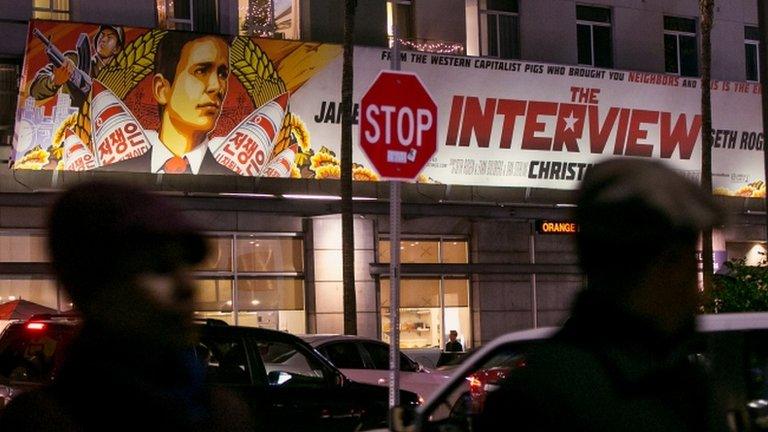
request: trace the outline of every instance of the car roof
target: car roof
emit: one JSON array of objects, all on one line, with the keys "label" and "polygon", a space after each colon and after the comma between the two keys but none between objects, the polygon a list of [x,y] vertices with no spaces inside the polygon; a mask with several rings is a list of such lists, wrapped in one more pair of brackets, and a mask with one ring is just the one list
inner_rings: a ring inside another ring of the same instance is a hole
[{"label": "car roof", "polygon": [[[746,313],[703,314],[696,317],[698,331],[703,332],[732,331],[737,330],[768,329],[768,312],[752,312]],[[480,347],[477,351],[471,354],[471,358],[482,358],[499,347],[510,343],[543,339],[553,336],[559,329],[559,327],[544,327],[514,332],[505,334]],[[452,374],[456,376],[466,376],[469,371],[476,366],[472,360],[459,365]],[[450,380],[438,389],[433,395],[439,395],[443,393],[445,388],[453,385],[454,380]],[[431,408],[433,399],[418,409],[423,411]]]},{"label": "car roof", "polygon": [[697,330],[707,332],[737,330],[762,329],[768,329],[768,312],[751,312],[749,313],[734,313],[712,314],[701,315],[697,316]]},{"label": "car roof", "polygon": [[302,334],[296,335],[314,347],[318,347],[330,342],[345,341],[357,341],[378,343],[383,344],[384,342],[374,339],[366,337],[352,335],[330,334]]}]

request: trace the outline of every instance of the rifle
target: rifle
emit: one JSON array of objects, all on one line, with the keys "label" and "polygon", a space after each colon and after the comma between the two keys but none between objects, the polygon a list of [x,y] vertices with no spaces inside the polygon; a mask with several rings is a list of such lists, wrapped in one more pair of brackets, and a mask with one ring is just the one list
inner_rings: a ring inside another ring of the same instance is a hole
[{"label": "rifle", "polygon": [[[81,92],[83,96],[87,96],[91,89],[92,85],[92,80],[90,76],[90,46],[86,33],[81,33],[77,41],[78,64],[69,78],[69,81],[77,91]],[[33,29],[33,34],[46,46],[45,51],[54,67],[61,67],[67,59],[59,49],[37,29]]]}]

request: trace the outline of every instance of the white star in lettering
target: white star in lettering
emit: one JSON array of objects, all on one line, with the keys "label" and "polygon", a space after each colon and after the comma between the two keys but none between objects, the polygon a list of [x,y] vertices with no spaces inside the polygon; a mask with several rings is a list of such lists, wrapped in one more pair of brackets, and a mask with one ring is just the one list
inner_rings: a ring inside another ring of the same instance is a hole
[{"label": "white star in lettering", "polygon": [[565,129],[568,130],[574,131],[574,129],[575,123],[579,120],[574,115],[572,111],[569,116],[562,119],[566,122],[566,126]]}]

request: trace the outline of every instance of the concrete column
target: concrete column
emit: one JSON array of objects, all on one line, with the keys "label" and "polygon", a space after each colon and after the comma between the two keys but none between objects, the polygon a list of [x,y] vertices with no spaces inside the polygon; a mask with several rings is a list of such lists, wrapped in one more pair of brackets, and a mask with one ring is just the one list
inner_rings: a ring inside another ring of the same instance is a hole
[{"label": "concrete column", "polygon": [[[343,333],[343,298],[341,220],[340,214],[311,218],[312,236],[313,275],[306,275],[314,280],[314,311],[309,311],[310,327],[318,333]],[[375,262],[374,249],[374,229],[372,220],[356,217],[354,221],[355,253],[355,280],[357,303],[358,335],[378,338],[376,299],[376,285],[369,272],[369,264]]]}]

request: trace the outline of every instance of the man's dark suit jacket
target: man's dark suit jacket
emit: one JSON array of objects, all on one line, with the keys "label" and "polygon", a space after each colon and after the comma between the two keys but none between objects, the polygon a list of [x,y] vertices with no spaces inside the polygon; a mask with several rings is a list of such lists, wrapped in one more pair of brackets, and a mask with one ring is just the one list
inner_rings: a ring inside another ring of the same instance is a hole
[{"label": "man's dark suit jacket", "polygon": [[[105,166],[97,168],[97,170],[108,171],[151,173],[151,165],[152,149],[150,148],[147,152],[140,156],[118,162]],[[209,149],[206,152],[201,164],[198,175],[237,175],[234,171],[228,169],[217,162]]]}]

